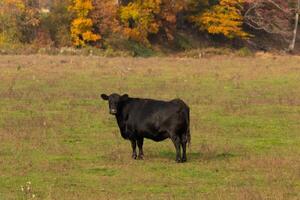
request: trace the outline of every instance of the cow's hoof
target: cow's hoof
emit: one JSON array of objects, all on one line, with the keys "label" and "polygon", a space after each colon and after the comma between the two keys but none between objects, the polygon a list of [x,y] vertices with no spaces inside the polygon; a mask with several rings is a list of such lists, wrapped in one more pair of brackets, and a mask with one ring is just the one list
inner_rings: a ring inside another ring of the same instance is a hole
[{"label": "cow's hoof", "polygon": [[132,157],[132,159],[137,159],[137,155],[133,154]]},{"label": "cow's hoof", "polygon": [[187,161],[187,159],[186,158],[182,158],[181,161],[183,163]]},{"label": "cow's hoof", "polygon": [[177,164],[178,163],[181,163],[181,160],[180,159],[176,159]]},{"label": "cow's hoof", "polygon": [[139,155],[138,158],[140,160],[144,160],[144,156],[143,155]]}]

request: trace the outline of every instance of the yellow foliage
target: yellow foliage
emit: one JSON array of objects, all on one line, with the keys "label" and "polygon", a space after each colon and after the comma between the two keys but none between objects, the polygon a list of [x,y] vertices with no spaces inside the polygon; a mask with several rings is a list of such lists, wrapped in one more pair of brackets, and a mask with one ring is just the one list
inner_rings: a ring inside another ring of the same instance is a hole
[{"label": "yellow foliage", "polygon": [[120,8],[120,19],[124,26],[124,35],[131,39],[135,40],[142,43],[147,46],[150,46],[150,43],[148,39],[149,34],[155,34],[159,32],[159,30],[163,30],[166,34],[169,40],[171,40],[174,38],[172,34],[172,28],[176,27],[176,16],[177,12],[183,9],[185,5],[185,1],[161,0],[135,0],[127,5]]},{"label": "yellow foliage", "polygon": [[6,37],[5,39],[4,34],[1,34],[0,37],[0,45],[6,42]]},{"label": "yellow foliage", "polygon": [[30,5],[27,1],[23,0],[0,0],[0,25],[1,23],[0,34],[2,35],[1,42],[31,42],[33,37],[33,33],[35,33],[40,25],[40,16],[37,8]]},{"label": "yellow foliage", "polygon": [[87,17],[89,13],[93,8],[92,1],[90,0],[73,0],[73,5],[71,6],[70,7],[71,10],[75,11],[78,17]]},{"label": "yellow foliage", "polygon": [[73,0],[73,4],[69,9],[75,12],[77,17],[72,21],[71,28],[71,35],[73,42],[74,45],[78,47],[85,46],[87,42],[93,42],[98,40],[101,39],[101,36],[92,32],[93,23],[91,18],[88,18],[88,16],[89,12],[93,9],[92,0]]},{"label": "yellow foliage", "polygon": [[226,37],[231,39],[237,37],[244,39],[249,38],[250,35],[242,30],[243,18],[241,11],[241,5],[245,0],[221,0],[219,4],[214,6],[210,9],[199,15],[193,16],[189,19],[193,22],[198,26],[199,26],[201,30],[205,30],[211,34],[222,34]]},{"label": "yellow foliage", "polygon": [[25,5],[23,1],[21,0],[3,0],[4,4],[8,6],[13,6],[21,10],[24,10],[25,9]]},{"label": "yellow foliage", "polygon": [[134,40],[141,42],[145,45],[149,46],[150,44],[147,38],[150,33],[157,33],[159,29],[159,24],[155,20],[155,14],[160,13],[160,8],[161,0],[147,0],[143,1],[139,0],[138,1],[130,3],[126,6],[120,8],[120,18],[122,22],[123,22],[125,26],[124,31],[124,35]]}]

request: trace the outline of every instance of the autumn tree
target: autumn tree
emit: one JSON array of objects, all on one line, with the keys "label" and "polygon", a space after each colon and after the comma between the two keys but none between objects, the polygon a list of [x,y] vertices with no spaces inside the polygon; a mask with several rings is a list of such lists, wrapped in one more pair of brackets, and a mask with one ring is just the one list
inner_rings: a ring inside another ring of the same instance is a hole
[{"label": "autumn tree", "polygon": [[40,15],[38,5],[38,0],[29,0],[25,1],[26,0],[23,1],[25,6],[21,13],[17,16],[17,24],[18,30],[20,34],[20,38],[21,42],[25,43],[29,43],[31,42],[35,39],[38,29],[40,25]]},{"label": "autumn tree", "polygon": [[242,28],[243,22],[243,18],[242,11],[243,7],[242,5],[244,1],[242,0],[220,0],[219,3],[209,8],[203,12],[197,15],[190,16],[190,21],[194,23],[202,31],[206,31],[211,34],[215,34],[222,35],[230,39],[235,38],[242,38],[244,39],[249,37],[249,34],[245,32]]},{"label": "autumn tree", "polygon": [[98,32],[103,36],[108,36],[112,33],[120,33],[120,32],[122,28],[120,24],[119,18],[119,14],[118,9],[119,7],[115,0],[102,0],[100,1],[94,1],[94,8],[91,12],[91,17],[96,27]]},{"label": "autumn tree", "polygon": [[40,31],[43,32],[47,32],[54,46],[58,47],[63,46],[70,46],[72,43],[71,39],[70,30],[72,19],[73,18],[72,14],[73,13],[68,11],[68,7],[70,6],[71,2],[70,0],[66,0],[62,1],[58,0],[52,0],[51,3],[45,2],[42,3],[46,4],[48,3],[48,6],[46,10],[42,10],[41,15],[41,22]]},{"label": "autumn tree", "polygon": [[131,39],[142,43],[147,46],[150,46],[149,38],[148,38],[150,34],[156,34],[161,32],[167,36],[168,40],[173,40],[173,33],[176,27],[176,15],[179,11],[183,9],[185,5],[185,1],[161,0],[136,0],[131,2],[125,6],[121,6],[120,11],[120,18],[121,22],[124,27],[124,35]]},{"label": "autumn tree", "polygon": [[73,43],[76,47],[80,47],[85,46],[89,42],[94,42],[100,39],[100,35],[93,33],[93,22],[91,18],[89,18],[89,14],[93,9],[93,7],[92,0],[73,0],[73,4],[74,5],[70,6],[70,10],[74,12],[76,16],[76,18],[72,21],[71,28],[71,35]]},{"label": "autumn tree", "polygon": [[211,6],[215,5],[215,4],[214,0],[212,3],[210,0],[189,0],[187,3],[187,11],[189,15],[195,15],[199,14],[199,13],[204,11],[204,10],[209,8]]},{"label": "autumn tree", "polygon": [[0,30],[0,44],[9,43],[7,42],[12,42],[12,40],[16,40],[18,37],[16,18],[16,14],[17,16],[25,7],[25,6],[21,0],[2,0],[4,1],[0,1],[0,25],[1,23]]},{"label": "autumn tree", "polygon": [[293,47],[293,35],[293,28],[294,30],[293,22],[295,10],[291,8],[288,1],[284,0],[247,0],[245,5],[246,10],[244,16],[245,23],[252,29],[255,31],[261,31],[277,37],[283,39],[287,43]]},{"label": "autumn tree", "polygon": [[34,1],[14,0],[4,0],[0,2],[1,9],[0,10],[0,17],[1,25],[0,30],[1,34],[0,38],[0,42],[24,42],[29,43],[34,39],[36,32],[38,26],[39,26],[40,22],[38,10],[35,6]]},{"label": "autumn tree", "polygon": [[299,19],[300,4],[300,0],[297,0],[297,4],[296,8],[295,17],[294,27],[293,34],[293,38],[289,46],[289,51],[293,51],[295,47],[296,40],[298,27]]}]

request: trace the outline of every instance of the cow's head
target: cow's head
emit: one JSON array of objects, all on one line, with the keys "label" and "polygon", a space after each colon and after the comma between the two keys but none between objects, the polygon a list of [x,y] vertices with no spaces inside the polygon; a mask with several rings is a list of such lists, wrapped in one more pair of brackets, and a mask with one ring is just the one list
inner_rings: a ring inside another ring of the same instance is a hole
[{"label": "cow's head", "polygon": [[114,93],[110,95],[102,94],[101,93],[101,98],[104,100],[108,101],[109,105],[109,108],[110,114],[115,115],[117,114],[119,107],[119,106],[121,102],[126,100],[128,99],[128,95],[126,94],[122,95],[122,96],[118,94]]}]

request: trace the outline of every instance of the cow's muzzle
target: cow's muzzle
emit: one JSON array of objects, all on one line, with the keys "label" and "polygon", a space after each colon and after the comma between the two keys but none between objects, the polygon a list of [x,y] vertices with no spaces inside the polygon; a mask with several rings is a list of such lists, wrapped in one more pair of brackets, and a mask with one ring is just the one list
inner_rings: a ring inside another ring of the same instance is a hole
[{"label": "cow's muzzle", "polygon": [[110,109],[110,114],[114,114],[113,115],[117,113],[117,110],[115,109]]}]

